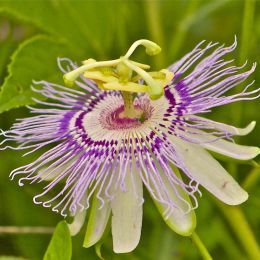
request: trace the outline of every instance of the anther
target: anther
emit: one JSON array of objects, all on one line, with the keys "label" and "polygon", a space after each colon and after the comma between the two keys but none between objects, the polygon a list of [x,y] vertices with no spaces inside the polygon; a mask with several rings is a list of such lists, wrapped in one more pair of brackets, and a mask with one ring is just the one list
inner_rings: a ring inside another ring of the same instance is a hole
[{"label": "anther", "polygon": [[[148,55],[156,55],[162,50],[157,44],[148,40],[142,39],[133,43],[125,55],[115,60],[98,62],[93,59],[84,60],[82,66],[64,75],[64,81],[66,85],[73,86],[74,82],[82,73],[84,77],[94,80],[101,89],[106,90],[116,90],[136,93],[143,92],[147,92],[151,99],[159,99],[164,93],[164,87],[172,81],[173,73],[167,70],[162,70],[158,72],[150,72],[144,71],[150,69],[149,65],[144,64],[130,60],[129,58],[140,44],[144,46]],[[139,80],[144,80],[145,84],[139,83]],[[134,71],[137,75],[132,75]]]}]

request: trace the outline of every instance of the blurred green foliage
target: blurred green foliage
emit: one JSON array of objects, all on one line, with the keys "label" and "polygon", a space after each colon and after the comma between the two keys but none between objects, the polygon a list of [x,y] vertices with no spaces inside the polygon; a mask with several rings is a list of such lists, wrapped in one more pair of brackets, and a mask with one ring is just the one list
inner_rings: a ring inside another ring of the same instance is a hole
[{"label": "blurred green foliage", "polygon": [[61,259],[66,260],[70,260],[71,258],[72,253],[72,249],[70,233],[67,223],[64,221],[60,221],[62,222],[59,222],[53,234],[53,236],[48,247],[46,252],[44,256],[44,260]]},{"label": "blurred green foliage", "polygon": [[[260,63],[260,1],[226,0],[124,0],[99,0],[93,1],[71,0],[0,0],[0,82],[2,84],[0,96],[0,120],[2,129],[8,129],[16,118],[28,116],[28,110],[22,106],[33,103],[30,97],[35,96],[30,89],[32,80],[47,80],[57,83],[62,83],[62,75],[56,65],[56,58],[67,56],[79,62],[90,57],[98,60],[115,58],[124,53],[132,42],[141,38],[149,38],[163,47],[162,54],[155,58],[147,58],[140,51],[135,54],[137,60],[150,63],[156,68],[166,67],[182,56],[202,40],[213,41],[229,44],[233,42],[235,34],[238,38],[238,48],[231,58],[235,58],[240,66],[247,58],[250,65],[254,61]],[[0,226],[55,226],[62,218],[49,210],[33,204],[32,197],[40,191],[38,185],[27,185],[21,188],[14,182],[10,182],[8,175],[11,170],[33,160],[34,156],[22,157],[22,152],[10,151],[2,151],[0,155]],[[113,255],[111,237],[107,237],[102,248],[102,255],[107,259],[151,260],[190,259],[200,259],[199,253],[191,240],[174,234],[165,224],[146,193],[144,208],[144,217],[141,241],[135,252],[123,255]],[[203,198],[199,200],[200,205],[197,211],[197,232],[215,259],[249,259],[240,242],[216,203],[204,189]],[[50,234],[0,234],[0,259],[19,259],[4,256],[4,255],[15,256],[27,259],[42,259],[51,238]],[[254,170],[254,176],[247,188],[250,196],[248,201],[241,207],[256,237],[260,238],[260,196],[259,181],[260,169],[247,165],[225,164],[241,183],[248,181],[249,172]],[[253,120],[260,122],[259,101],[231,105],[214,110],[211,117],[222,122],[242,126]],[[85,225],[80,234],[72,238],[73,246],[72,259],[98,259],[93,248],[85,250],[82,246],[85,229]],[[241,139],[241,143],[256,146],[260,144],[260,124],[258,123],[254,132],[248,136]],[[260,87],[260,74],[258,68],[254,76],[256,86]],[[244,16],[244,8],[249,1],[251,6],[247,7],[248,14]]]}]

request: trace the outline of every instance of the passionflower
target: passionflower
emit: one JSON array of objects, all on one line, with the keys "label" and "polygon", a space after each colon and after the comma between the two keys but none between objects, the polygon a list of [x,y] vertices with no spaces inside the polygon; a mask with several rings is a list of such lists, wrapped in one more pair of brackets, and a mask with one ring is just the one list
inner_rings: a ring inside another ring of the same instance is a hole
[{"label": "passionflower", "polygon": [[[23,119],[18,119],[11,129],[1,133],[6,138],[1,143],[2,149],[11,148],[18,150],[29,149],[28,154],[46,146],[45,152],[31,163],[14,170],[11,174],[11,179],[19,175],[19,185],[23,186],[25,181],[32,183],[45,183],[44,191],[34,197],[34,203],[48,207],[64,216],[70,215],[76,217],[70,226],[72,234],[76,233],[84,221],[86,210],[91,206],[84,246],[89,247],[100,240],[111,216],[114,251],[118,253],[129,252],[136,247],[140,239],[142,222],[143,188],[147,189],[163,218],[172,229],[179,234],[188,236],[192,234],[196,224],[194,209],[198,206],[197,195],[201,194],[199,186],[203,187],[224,203],[234,206],[245,201],[249,196],[209,152],[210,151],[239,160],[250,160],[259,154],[259,148],[234,144],[232,137],[236,135],[246,135],[254,129],[255,121],[243,129],[210,120],[204,117],[212,108],[243,100],[252,100],[259,96],[260,89],[248,90],[252,83],[245,87],[241,93],[226,95],[224,94],[249,77],[255,69],[255,64],[248,70],[232,65],[230,60],[226,61],[221,58],[235,49],[236,41],[229,47],[219,46],[215,43],[200,43],[180,60],[167,68],[159,71],[150,71],[150,66],[129,59],[139,44],[144,46],[148,55],[157,55],[160,51],[160,46],[148,40],[139,40],[134,43],[123,57],[113,60],[99,62],[93,59],[88,59],[79,67],[68,59],[58,59],[59,66],[64,73],[66,87],[44,81],[34,82],[33,90],[49,99],[47,101],[33,100],[40,106],[28,108],[34,116]],[[14,142],[20,144],[16,147],[3,146],[4,142]]]}]

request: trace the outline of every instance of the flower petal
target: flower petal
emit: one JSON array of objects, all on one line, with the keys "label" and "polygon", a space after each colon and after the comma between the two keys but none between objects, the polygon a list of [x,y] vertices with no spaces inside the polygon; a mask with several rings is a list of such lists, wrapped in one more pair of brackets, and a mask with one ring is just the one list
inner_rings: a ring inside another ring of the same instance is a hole
[{"label": "flower petal", "polygon": [[87,227],[86,234],[84,240],[83,246],[87,248],[90,247],[96,243],[100,240],[105,230],[110,214],[111,210],[110,203],[106,201],[105,202],[101,208],[101,204],[96,196],[94,196],[93,199],[91,210]]},{"label": "flower petal", "polygon": [[247,200],[248,196],[247,192],[242,189],[238,184],[214,158],[204,149],[197,145],[187,142],[173,136],[171,136],[172,144],[174,147],[179,158],[185,165],[184,171],[189,173],[190,175],[210,192],[223,202],[229,205],[236,205],[241,203]]},{"label": "flower petal", "polygon": [[254,127],[255,128],[256,123],[257,122],[253,121],[250,123],[244,128],[237,128],[233,126],[227,124],[216,122],[212,120],[207,119],[199,116],[192,115],[192,119],[199,122],[203,122],[204,125],[210,127],[208,128],[213,127],[218,130],[229,133],[233,135],[243,136],[248,134],[253,131]]},{"label": "flower petal", "polygon": [[202,144],[202,146],[209,150],[228,156],[235,159],[242,160],[248,160],[252,159],[258,155],[259,153],[260,155],[260,149],[257,147],[245,146],[226,141],[227,140],[221,140],[221,139],[214,142],[206,143]]},{"label": "flower petal", "polygon": [[142,181],[138,172],[135,168],[132,173],[129,169],[126,173],[125,178],[125,186],[126,190],[122,191],[120,186],[117,190],[114,197],[111,202],[112,212],[112,225],[113,247],[113,251],[117,253],[123,253],[130,252],[135,249],[139,242],[141,233],[142,219],[142,202],[143,194]]},{"label": "flower petal", "polygon": [[248,160],[252,159],[258,155],[259,153],[260,155],[260,149],[257,147],[240,145],[226,140],[221,139],[217,139],[217,137],[199,130],[195,130],[192,132],[196,132],[199,134],[184,134],[188,137],[200,143],[201,146],[207,149],[220,154],[239,160]]},{"label": "flower petal", "polygon": [[[160,174],[164,184],[164,187],[167,191],[168,196],[169,196],[172,203],[176,205],[176,208],[173,208],[171,214],[168,216],[164,214],[167,210],[167,205],[160,203],[154,199],[154,202],[157,208],[167,225],[174,231],[179,234],[183,236],[190,236],[194,230],[196,226],[196,216],[194,210],[187,211],[187,203],[192,205],[188,195],[180,186],[175,185],[175,188],[178,194],[178,197],[173,188],[170,184],[166,176],[165,177],[163,172]],[[181,177],[177,169],[174,171],[177,177],[181,179]],[[161,194],[165,193],[161,189]],[[182,199],[178,198],[179,195]]]},{"label": "flower petal", "polygon": [[75,215],[72,223],[68,224],[68,227],[70,231],[71,236],[75,236],[79,232],[85,221],[86,211],[85,209],[81,211],[78,211]]}]

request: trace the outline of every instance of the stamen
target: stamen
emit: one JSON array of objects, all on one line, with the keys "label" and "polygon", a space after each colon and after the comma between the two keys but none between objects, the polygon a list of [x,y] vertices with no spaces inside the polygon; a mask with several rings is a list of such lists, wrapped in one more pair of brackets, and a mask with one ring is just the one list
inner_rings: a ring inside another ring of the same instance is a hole
[{"label": "stamen", "polygon": [[88,63],[68,73],[64,74],[64,81],[67,86],[73,86],[74,82],[80,75],[81,74],[88,70],[99,67],[112,66],[116,66],[120,61],[120,59],[116,59],[116,60],[107,61],[95,62]]},{"label": "stamen", "polygon": [[[82,74],[85,78],[94,80],[99,88],[103,90],[116,90],[135,93],[146,92],[149,94],[150,98],[154,100],[160,98],[164,93],[164,87],[172,81],[173,77],[173,73],[169,71],[165,70],[157,72],[153,72],[149,73],[144,70],[151,69],[149,65],[144,64],[130,60],[129,58],[138,46],[143,45],[146,49],[146,53],[149,55],[157,55],[162,49],[155,43],[148,40],[141,39],[133,43],[125,55],[116,60],[98,62],[93,59],[89,59],[83,62],[82,66],[64,75],[64,80],[67,86],[73,86],[74,81]],[[147,85],[142,84],[137,81],[144,80]],[[133,76],[133,72],[137,73]],[[123,97],[125,101],[124,95]]]}]

